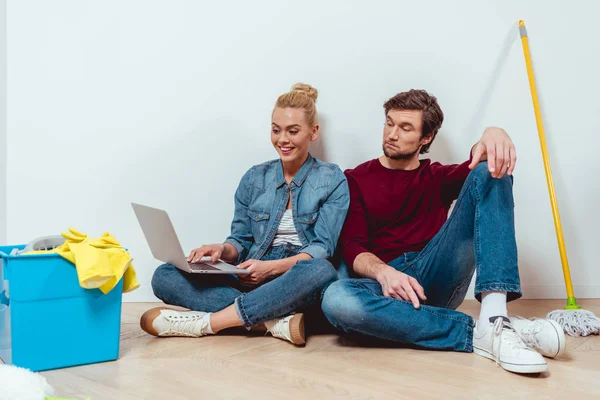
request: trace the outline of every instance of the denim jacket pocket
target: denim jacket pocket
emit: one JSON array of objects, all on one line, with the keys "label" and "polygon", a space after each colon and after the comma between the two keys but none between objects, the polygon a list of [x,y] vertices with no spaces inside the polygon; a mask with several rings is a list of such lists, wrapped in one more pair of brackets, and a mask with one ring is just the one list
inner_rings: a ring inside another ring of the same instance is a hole
[{"label": "denim jacket pocket", "polygon": [[268,232],[267,231],[270,214],[269,212],[249,209],[247,213],[250,220],[251,229],[255,242],[260,243],[264,239]]},{"label": "denim jacket pocket", "polygon": [[299,223],[306,225],[314,225],[314,224],[318,218],[319,210],[315,210],[315,211],[302,214],[297,216],[297,219]]}]

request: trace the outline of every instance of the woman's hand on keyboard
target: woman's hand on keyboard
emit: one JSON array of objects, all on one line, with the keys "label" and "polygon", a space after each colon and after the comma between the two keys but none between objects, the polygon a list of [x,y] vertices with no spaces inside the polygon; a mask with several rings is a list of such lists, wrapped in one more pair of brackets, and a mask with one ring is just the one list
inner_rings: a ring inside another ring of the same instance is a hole
[{"label": "woman's hand on keyboard", "polygon": [[188,262],[196,263],[200,261],[204,257],[211,257],[211,261],[214,262],[218,261],[221,257],[223,253],[225,244],[211,244],[209,245],[204,245],[191,251],[190,255],[187,259]]}]

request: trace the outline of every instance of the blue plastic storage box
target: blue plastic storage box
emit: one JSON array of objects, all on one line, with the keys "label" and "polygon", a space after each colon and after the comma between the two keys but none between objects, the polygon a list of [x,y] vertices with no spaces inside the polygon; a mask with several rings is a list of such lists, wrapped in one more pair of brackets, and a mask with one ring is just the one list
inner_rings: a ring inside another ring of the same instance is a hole
[{"label": "blue plastic storage box", "polygon": [[0,358],[6,363],[36,371],[40,371],[115,360],[119,354],[121,309],[123,280],[105,296],[99,289],[85,289],[80,287],[74,265],[57,254],[29,255],[9,255],[14,248],[23,249],[24,245],[0,247]]}]

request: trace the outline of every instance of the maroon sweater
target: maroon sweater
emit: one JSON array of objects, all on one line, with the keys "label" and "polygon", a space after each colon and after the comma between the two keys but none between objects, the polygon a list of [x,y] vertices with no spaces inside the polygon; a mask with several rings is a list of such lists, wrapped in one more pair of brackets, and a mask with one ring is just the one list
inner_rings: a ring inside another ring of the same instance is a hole
[{"label": "maroon sweater", "polygon": [[421,251],[440,229],[446,220],[452,202],[457,198],[470,170],[468,166],[472,160],[456,165],[442,165],[436,162],[432,164],[429,159],[421,160],[419,168],[409,171],[386,169],[377,158],[345,171],[350,191],[350,206],[340,240],[342,255],[347,266],[352,270],[355,258],[361,253],[370,251],[386,263],[407,252]]}]

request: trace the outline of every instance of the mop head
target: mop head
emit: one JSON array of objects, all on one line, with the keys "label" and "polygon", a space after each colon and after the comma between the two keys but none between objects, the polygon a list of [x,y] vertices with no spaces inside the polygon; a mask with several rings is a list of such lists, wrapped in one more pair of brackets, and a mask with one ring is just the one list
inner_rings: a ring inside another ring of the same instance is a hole
[{"label": "mop head", "polygon": [[44,400],[48,397],[54,396],[54,389],[48,383],[45,378],[41,375],[19,367],[8,365],[0,364],[0,400]]},{"label": "mop head", "polygon": [[579,309],[577,310],[555,310],[547,314],[547,318],[556,321],[569,336],[587,336],[593,334],[600,334],[600,319],[591,312],[589,311]]}]

